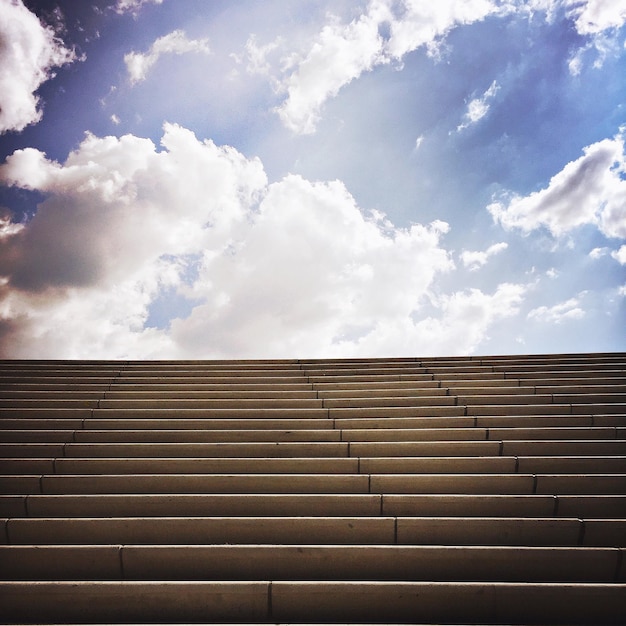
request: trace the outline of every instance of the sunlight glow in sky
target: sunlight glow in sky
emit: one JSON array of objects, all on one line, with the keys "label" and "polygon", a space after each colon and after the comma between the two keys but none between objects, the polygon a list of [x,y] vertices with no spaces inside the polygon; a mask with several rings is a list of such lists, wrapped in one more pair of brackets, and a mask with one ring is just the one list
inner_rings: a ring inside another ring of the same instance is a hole
[{"label": "sunlight glow in sky", "polygon": [[297,0],[85,0],[0,0],[0,358],[279,358],[417,356],[626,350],[626,0]]}]

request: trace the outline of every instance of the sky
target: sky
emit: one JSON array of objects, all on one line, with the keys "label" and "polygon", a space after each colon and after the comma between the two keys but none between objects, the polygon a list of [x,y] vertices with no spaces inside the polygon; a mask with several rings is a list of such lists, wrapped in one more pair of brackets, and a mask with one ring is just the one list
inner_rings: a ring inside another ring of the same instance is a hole
[{"label": "sky", "polygon": [[0,357],[60,359],[189,359],[401,357],[626,351],[626,0],[84,0],[0,0]]}]

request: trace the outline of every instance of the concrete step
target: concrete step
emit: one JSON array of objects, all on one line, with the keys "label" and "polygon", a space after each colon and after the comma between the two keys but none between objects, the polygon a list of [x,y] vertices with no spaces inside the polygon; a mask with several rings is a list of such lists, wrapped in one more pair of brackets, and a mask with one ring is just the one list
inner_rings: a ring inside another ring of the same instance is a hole
[{"label": "concrete step", "polygon": [[[359,472],[359,459],[346,457],[324,458],[295,458],[291,457],[257,458],[218,458],[169,458],[157,457],[155,458],[74,458],[40,459],[0,459],[0,472],[4,474],[29,473],[46,474],[140,474],[171,473],[175,474],[204,473],[210,474],[257,473],[308,473],[351,474]],[[50,468],[43,471],[39,468]]]},{"label": "concrete step", "polygon": [[600,519],[595,520],[540,518],[489,518],[367,517],[321,517],[191,517],[61,518],[15,518],[4,520],[7,544],[41,545],[70,544],[80,545],[135,544],[177,545],[182,544],[320,544],[443,545],[458,546],[462,545],[541,546],[569,546],[624,547],[626,524],[623,520]]},{"label": "concrete step", "polygon": [[168,494],[176,493],[207,494],[256,494],[288,493],[297,494],[319,493],[326,494],[340,493],[349,494],[369,493],[369,476],[354,474],[279,474],[183,474],[91,475],[45,475],[40,477],[32,475],[15,476],[11,475],[0,476],[0,493],[80,494],[145,494],[149,493]]},{"label": "concrete step", "polygon": [[623,519],[626,515],[626,496],[622,495],[470,494],[203,494],[80,494],[74,495],[0,495],[0,517],[136,517],[259,516],[361,516],[444,517],[525,517],[531,518],[564,517]]},{"label": "concrete step", "polygon": [[517,517],[573,517],[622,518],[626,516],[626,497],[622,495],[534,495],[452,494],[384,494],[382,500],[382,514],[394,516],[458,517],[473,516],[477,517],[494,516]]},{"label": "concrete step", "polygon": [[626,440],[548,440],[534,441],[526,440],[486,441],[464,440],[448,440],[450,441],[334,442],[177,443],[0,443],[0,458],[117,457],[228,457],[258,458],[263,457],[354,457],[493,456],[626,456]]},{"label": "concrete step", "polygon": [[93,519],[69,518],[14,518],[6,521],[8,544],[78,544],[89,545],[112,544],[273,544],[395,544],[395,533],[396,519],[389,517],[317,517],[236,517],[154,518],[149,517]]},{"label": "concrete step", "polygon": [[625,368],[612,366],[598,368],[589,366],[574,370],[545,368],[542,372],[541,370],[510,369],[471,371],[460,369],[428,369],[430,373],[423,376],[431,375],[434,380],[443,382],[481,380],[500,380],[523,381],[527,380],[578,379],[611,379],[616,380],[623,379]]},{"label": "concrete step", "polygon": [[30,430],[18,431],[0,430],[0,441],[7,442],[76,442],[80,443],[103,442],[117,443],[136,442],[144,443],[157,442],[175,443],[214,442],[280,442],[289,441],[308,442],[341,441],[341,431],[329,429],[310,430],[297,429],[291,430],[193,430],[189,429],[179,430],[132,430],[128,429],[120,430],[77,430],[73,431],[51,430]]},{"label": "concrete step", "polygon": [[543,624],[548,623],[589,624],[621,624],[626,610],[626,586],[619,584],[577,583],[525,583],[339,582],[323,581],[301,582],[280,581],[238,582],[113,581],[105,582],[55,581],[51,582],[5,582],[0,585],[0,596],[7,620],[23,623],[105,622],[114,623],[143,622],[219,622],[252,623],[309,622],[325,623],[348,622],[457,623]]},{"label": "concrete step", "polygon": [[561,427],[626,427],[626,415],[540,415],[468,416],[360,418],[331,419],[325,418],[286,418],[266,419],[261,417],[249,419],[209,418],[183,418],[175,419],[167,417],[145,418],[122,417],[109,419],[105,417],[110,412],[80,412],[86,417],[66,418],[51,417],[36,419],[32,417],[40,413],[28,409],[18,412],[17,417],[0,419],[0,430],[50,429],[72,430],[89,429],[165,429],[169,430],[190,429],[249,429],[301,429],[336,428],[340,430],[351,428],[363,429],[380,428],[394,429],[417,428],[447,428],[480,427],[484,428]]},{"label": "concrete step", "polygon": [[268,458],[228,458],[220,457],[162,458],[68,458],[32,459],[16,458],[0,459],[0,474],[112,474],[197,473],[357,473],[374,474],[387,473],[396,474],[435,473],[458,474],[462,473],[479,474],[582,474],[626,474],[626,456],[614,456],[517,457],[513,456],[484,457],[458,457],[394,457]]},{"label": "concrete step", "polygon": [[[305,384],[296,389],[282,390],[275,389],[263,390],[232,390],[223,388],[219,390],[187,389],[182,390],[178,387],[172,387],[168,389],[120,390],[106,390],[101,389],[91,390],[35,390],[13,389],[0,391],[0,398],[5,399],[19,399],[42,400],[69,399],[155,400],[170,399],[180,399],[189,400],[193,399],[210,400],[222,399],[235,400],[257,400],[314,399],[318,398],[318,392],[312,389],[311,385]],[[445,394],[445,390],[436,390],[441,391]]]},{"label": "concrete step", "polygon": [[367,457],[412,456],[418,457],[427,456],[605,456],[624,456],[626,452],[626,441],[586,440],[522,440],[518,441],[510,440],[502,441],[491,440],[487,441],[424,441],[402,442],[350,442],[349,456]]},{"label": "concrete step", "polygon": [[536,493],[551,493],[555,489],[567,490],[564,493],[578,493],[577,486],[586,494],[591,478],[596,488],[602,488],[601,493],[613,493],[623,476],[595,475],[584,480],[567,476],[559,482],[555,477],[536,477],[532,475],[474,475],[441,474],[433,475],[397,474],[375,475],[333,474],[204,474],[75,475],[0,475],[0,493],[49,494],[63,494],[126,493],[133,494],[156,493],[162,494],[177,493],[398,493]]},{"label": "concrete step", "polygon": [[[122,429],[135,430],[180,430],[184,429],[195,430],[306,430],[320,430],[331,429],[335,426],[333,420],[321,418],[309,419],[266,419],[262,418],[250,419],[194,419],[138,419],[130,418],[110,419],[99,417],[80,419],[61,419],[53,418],[33,419],[29,417],[23,418],[7,418],[0,420],[0,430],[58,429],[65,430],[118,430]],[[468,418],[463,424],[469,425],[473,424],[472,418]]]},{"label": "concrete step", "polygon": [[509,582],[586,582],[609,583],[626,582],[626,571],[622,571],[622,552],[619,548],[462,546],[314,545],[173,545],[47,546],[0,545],[0,579],[5,580],[220,580],[346,580],[351,581],[368,580],[374,570],[378,581]]},{"label": "concrete step", "polygon": [[3,520],[6,532],[4,539],[7,544],[43,545],[68,544],[86,545],[119,544],[156,544],[166,545],[189,544],[356,544],[471,546],[495,545],[504,546],[561,546],[624,547],[626,535],[626,520],[602,519],[499,517],[483,518],[461,517],[319,517],[182,517],[68,518],[15,518]]},{"label": "concrete step", "polygon": [[184,493],[201,494],[228,494],[232,493],[253,494],[291,493],[296,494],[320,493],[325,494],[339,493],[354,494],[365,493],[396,494],[554,494],[621,494],[624,490],[626,475],[622,474],[388,474],[322,474],[318,473],[290,474],[133,474],[71,475],[0,475],[0,494],[145,494],[149,493],[166,494]]},{"label": "concrete step", "polygon": [[161,517],[234,516],[377,516],[381,514],[382,500],[381,495],[371,494],[218,494],[213,495],[185,494],[136,494],[132,496],[121,494],[97,494],[91,495],[54,495],[0,496],[0,515],[7,517],[100,517],[157,516]]}]

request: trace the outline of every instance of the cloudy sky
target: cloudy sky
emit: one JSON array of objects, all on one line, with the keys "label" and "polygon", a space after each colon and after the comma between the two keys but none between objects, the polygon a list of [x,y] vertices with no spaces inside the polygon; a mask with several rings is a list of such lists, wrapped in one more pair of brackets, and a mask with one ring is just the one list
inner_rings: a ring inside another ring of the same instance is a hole
[{"label": "cloudy sky", "polygon": [[0,0],[0,356],[7,358],[283,358],[452,355],[626,350],[626,0],[84,0]]}]

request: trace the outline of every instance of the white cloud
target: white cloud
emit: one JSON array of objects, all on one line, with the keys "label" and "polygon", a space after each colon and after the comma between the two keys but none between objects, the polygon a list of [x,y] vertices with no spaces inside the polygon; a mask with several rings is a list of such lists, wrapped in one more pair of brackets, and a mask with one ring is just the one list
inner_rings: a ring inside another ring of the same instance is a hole
[{"label": "white cloud", "polygon": [[[314,133],[324,103],[338,93],[340,89],[374,67],[402,59],[404,55],[422,46],[435,49],[442,38],[456,26],[481,20],[490,14],[501,13],[509,9],[489,0],[474,0],[467,2],[449,0],[427,3],[417,0],[371,0],[366,11],[347,25],[334,21],[324,27],[305,56],[290,58],[286,66],[290,73],[280,81],[281,88],[287,95],[285,101],[277,110],[284,124],[294,132],[306,134]],[[383,27],[390,32],[386,40],[380,33]]]},{"label": "white cloud", "polygon": [[604,256],[608,253],[608,248],[604,247],[596,247],[589,252],[589,256],[590,258],[595,260],[600,258]]},{"label": "white cloud", "polygon": [[136,16],[145,5],[152,4],[162,5],[163,0],[117,0],[116,4],[113,8],[116,13],[121,14],[130,13]]},{"label": "white cloud", "polygon": [[115,125],[119,125],[121,122],[120,118],[116,114],[112,114],[110,117],[111,122]]},{"label": "white cloud", "polygon": [[523,300],[526,289],[524,285],[504,283],[499,285],[493,294],[487,294],[478,289],[470,289],[439,297],[434,301],[440,316],[430,316],[415,322],[408,320],[401,320],[398,328],[388,327],[367,341],[359,342],[360,355],[389,353],[389,345],[399,354],[461,355],[473,353],[481,343],[488,338],[489,331],[493,324],[500,320],[516,315]]},{"label": "white cloud", "polygon": [[57,38],[52,28],[43,25],[36,16],[27,9],[21,0],[10,1],[2,0],[0,6],[0,132],[23,130],[27,125],[38,122],[42,116],[36,91],[43,83],[53,77],[53,69],[76,60],[74,52],[65,47],[62,41]]},{"label": "white cloud", "polygon": [[626,23],[626,0],[531,0],[528,4],[527,10],[546,12],[548,21],[552,21],[555,15],[562,11],[573,23],[577,33],[587,39],[587,43],[573,52],[568,64],[570,72],[573,76],[579,75],[582,69],[584,58],[590,51],[595,51],[597,56],[594,62],[594,67],[601,67],[608,56],[613,56],[619,54],[618,30]]},{"label": "white cloud", "polygon": [[626,0],[587,0],[586,2],[578,0],[568,0],[566,4],[570,9],[570,15],[575,18],[575,22],[577,30],[580,34],[587,35],[595,35],[610,30],[620,28],[626,20]]},{"label": "white cloud", "polygon": [[420,0],[405,0],[400,3],[389,2],[390,7],[394,8],[394,15],[390,23],[391,35],[386,47],[389,54],[396,59],[401,59],[404,55],[417,49],[422,46],[427,46],[434,54],[443,37],[454,28],[459,25],[470,24],[484,19],[490,15],[496,14],[500,15],[510,11],[514,7],[498,2],[493,2],[489,0],[472,0],[461,2],[457,0],[441,0],[437,2],[427,3]]},{"label": "white cloud", "polygon": [[275,40],[264,45],[258,44],[256,35],[252,34],[246,42],[245,51],[242,55],[231,54],[237,63],[242,63],[246,58],[246,71],[250,74],[256,74],[265,75],[269,74],[271,66],[268,57],[280,48],[283,40],[280,36]]},{"label": "white cloud", "polygon": [[0,242],[3,238],[7,238],[17,234],[24,228],[24,224],[16,223],[12,222],[10,217],[7,213],[7,215],[0,215]]},{"label": "white cloud", "polygon": [[572,298],[564,302],[555,305],[551,307],[541,306],[531,310],[528,314],[528,319],[535,319],[542,322],[549,323],[559,324],[564,321],[569,320],[576,320],[581,319],[585,316],[585,312],[580,306],[580,302],[579,298]]},{"label": "white cloud", "polygon": [[517,228],[527,233],[541,227],[547,227],[553,235],[559,236],[583,224],[594,224],[608,237],[626,238],[626,181],[623,176],[626,172],[626,156],[624,152],[624,139],[622,133],[611,139],[606,139],[584,148],[582,157],[569,163],[551,179],[547,187],[524,197],[513,195],[507,199],[494,202],[487,207],[493,218],[507,230]]},{"label": "white cloud", "polygon": [[334,22],[325,26],[304,58],[291,61],[290,65],[295,65],[295,69],[283,82],[281,88],[288,93],[286,100],[277,110],[284,124],[292,131],[305,134],[314,133],[321,108],[327,99],[336,95],[341,88],[376,65],[387,61],[383,55],[383,41],[379,33],[379,26],[391,17],[385,2],[372,1],[366,14],[346,25]]},{"label": "white cloud", "polygon": [[[398,229],[381,213],[364,214],[341,182],[311,182],[293,174],[269,186],[260,160],[248,159],[231,147],[198,141],[192,133],[176,125],[166,125],[160,152],[150,140],[128,135],[118,138],[88,136],[63,164],[52,162],[33,148],[15,152],[0,169],[0,182],[43,192],[47,196],[33,219],[25,224],[2,223],[6,234],[0,240],[0,352],[4,356],[146,358],[293,356],[467,352],[475,349],[496,320],[516,313],[524,288],[503,284],[491,295],[475,290],[434,298],[431,293],[436,277],[454,267],[449,253],[440,245],[448,226],[441,222]],[[160,329],[146,327],[150,311],[160,296],[172,291],[189,302],[188,313]],[[422,309],[430,301],[436,312],[424,319]]]},{"label": "white cloud", "polygon": [[470,251],[464,250],[460,255],[463,265],[471,271],[475,271],[486,264],[489,258],[499,253],[508,248],[508,244],[504,242],[500,242],[492,245],[486,251]]},{"label": "white cloud", "polygon": [[50,287],[76,287],[109,284],[129,278],[135,268],[139,274],[164,254],[177,255],[195,251],[229,230],[233,222],[240,220],[266,184],[265,174],[259,160],[247,160],[233,149],[216,147],[212,142],[199,143],[190,131],[167,124],[162,142],[165,150],[158,153],[150,140],[127,135],[120,138],[88,136],[63,165],[49,161],[35,149],[17,150],[0,169],[0,182],[47,193],[48,197],[17,239],[2,250],[3,268],[11,276],[12,286],[27,291],[40,291]]},{"label": "white cloud", "polygon": [[496,95],[500,88],[495,79],[490,86],[480,98],[476,98],[470,101],[463,119],[464,121],[457,127],[457,131],[461,131],[470,126],[476,123],[484,117],[488,113],[490,106],[490,102]]},{"label": "white cloud", "polygon": [[[324,103],[361,74],[393,61],[401,61],[405,55],[424,46],[435,57],[450,31],[459,26],[478,22],[490,16],[502,16],[517,12],[521,15],[543,11],[549,20],[561,11],[572,20],[578,33],[590,40],[570,58],[570,71],[575,74],[580,72],[583,54],[593,47],[598,53],[595,65],[601,66],[605,58],[617,50],[614,35],[626,20],[626,0],[533,0],[529,2],[501,2],[494,0],[441,0],[429,3],[422,0],[371,0],[362,14],[347,24],[332,17],[304,54],[293,54],[283,59],[283,74],[277,81],[279,90],[287,95],[277,110],[285,126],[297,133],[310,134],[315,131]],[[484,96],[471,100],[464,120],[457,130],[462,130],[485,116],[497,89],[495,81]],[[267,71],[267,66],[263,63],[259,66]]]},{"label": "white cloud", "polygon": [[531,0],[527,4],[527,9],[534,11],[541,11],[546,12],[548,20],[552,21],[559,9],[564,10],[567,16],[573,21],[578,33],[582,35],[594,35],[620,28],[626,20],[626,0]]},{"label": "white cloud", "polygon": [[622,245],[618,250],[612,252],[611,254],[612,258],[613,258],[618,261],[621,265],[626,265],[626,245]]},{"label": "white cloud", "polygon": [[173,54],[198,53],[209,54],[210,50],[207,39],[191,40],[187,38],[185,33],[181,30],[177,30],[157,39],[151,46],[149,50],[146,54],[135,52],[131,52],[125,55],[124,59],[130,79],[133,84],[145,80],[147,73],[163,54]]}]

